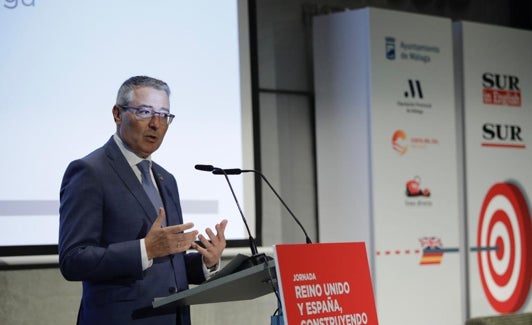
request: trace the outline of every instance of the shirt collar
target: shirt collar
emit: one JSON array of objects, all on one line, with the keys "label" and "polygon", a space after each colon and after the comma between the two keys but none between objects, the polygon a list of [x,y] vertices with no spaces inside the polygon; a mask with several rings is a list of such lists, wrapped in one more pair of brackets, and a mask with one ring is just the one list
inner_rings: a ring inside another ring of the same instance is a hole
[{"label": "shirt collar", "polygon": [[126,159],[130,166],[135,166],[140,162],[143,160],[147,160],[150,161],[150,168],[151,166],[151,155],[145,158],[142,158],[138,156],[132,151],[129,148],[122,140],[119,136],[118,133],[113,134],[113,138],[115,142]]}]

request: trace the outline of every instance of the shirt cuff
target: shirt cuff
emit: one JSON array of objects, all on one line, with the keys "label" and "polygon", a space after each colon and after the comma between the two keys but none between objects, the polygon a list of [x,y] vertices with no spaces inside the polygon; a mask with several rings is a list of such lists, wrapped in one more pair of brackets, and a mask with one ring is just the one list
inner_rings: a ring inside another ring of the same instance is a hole
[{"label": "shirt cuff", "polygon": [[206,280],[207,280],[215,274],[221,269],[221,260],[219,260],[215,267],[211,268],[207,268],[205,264],[206,263],[202,263],[203,270]]},{"label": "shirt cuff", "polygon": [[148,259],[146,247],[144,238],[143,237],[140,241],[141,257],[142,265],[142,269],[143,271],[147,269],[152,266],[153,262],[153,260],[152,259]]}]

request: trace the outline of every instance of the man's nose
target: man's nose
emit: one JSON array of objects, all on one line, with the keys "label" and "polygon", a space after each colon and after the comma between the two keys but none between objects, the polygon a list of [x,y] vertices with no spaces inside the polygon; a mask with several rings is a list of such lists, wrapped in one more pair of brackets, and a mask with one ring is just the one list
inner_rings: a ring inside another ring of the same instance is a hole
[{"label": "man's nose", "polygon": [[154,129],[158,129],[162,125],[161,118],[159,115],[153,115],[151,119],[150,120],[149,126]]}]

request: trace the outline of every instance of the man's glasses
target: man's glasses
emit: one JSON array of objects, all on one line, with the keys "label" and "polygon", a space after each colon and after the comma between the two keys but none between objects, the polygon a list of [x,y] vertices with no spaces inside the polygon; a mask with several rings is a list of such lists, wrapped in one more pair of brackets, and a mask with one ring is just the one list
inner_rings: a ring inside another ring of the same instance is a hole
[{"label": "man's glasses", "polygon": [[159,116],[161,122],[166,124],[169,125],[172,121],[175,116],[175,115],[165,112],[161,112],[155,111],[151,108],[143,107],[120,106],[119,107],[125,110],[130,110],[134,111],[134,113],[135,117],[139,120],[147,120],[152,118],[156,115]]}]

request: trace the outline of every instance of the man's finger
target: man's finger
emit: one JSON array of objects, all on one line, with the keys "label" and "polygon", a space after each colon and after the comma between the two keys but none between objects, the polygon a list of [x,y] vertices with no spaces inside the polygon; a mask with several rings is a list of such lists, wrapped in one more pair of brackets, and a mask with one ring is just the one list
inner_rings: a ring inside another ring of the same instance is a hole
[{"label": "man's finger", "polygon": [[208,248],[213,246],[213,242],[206,238],[204,235],[200,234],[198,237],[199,241],[203,244],[204,248],[208,249]]},{"label": "man's finger", "polygon": [[170,226],[165,228],[166,229],[172,233],[176,233],[174,234],[180,233],[186,230],[190,229],[194,227],[194,223],[190,222],[188,222],[188,223]]},{"label": "man's finger", "polygon": [[191,232],[187,232],[183,234],[184,241],[191,242],[195,241],[198,234],[198,231],[193,231]]},{"label": "man's finger", "polygon": [[206,253],[207,251],[207,249],[203,247],[196,242],[193,242],[191,246],[191,248],[192,248],[196,250],[202,254],[202,255]]},{"label": "man's finger", "polygon": [[166,217],[164,208],[160,208],[159,211],[159,213],[152,226],[152,228],[154,227],[161,228],[164,221]]},{"label": "man's finger", "polygon": [[225,236],[224,234],[226,226],[228,222],[228,220],[224,219],[221,223],[216,225],[217,236],[221,239],[225,240]]},{"label": "man's finger", "polygon": [[205,232],[209,238],[210,240],[214,240],[216,236],[215,235],[213,231],[212,232],[211,228],[207,228],[206,227]]}]

